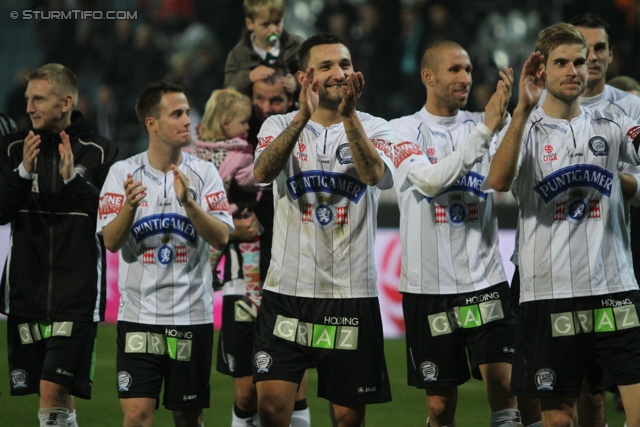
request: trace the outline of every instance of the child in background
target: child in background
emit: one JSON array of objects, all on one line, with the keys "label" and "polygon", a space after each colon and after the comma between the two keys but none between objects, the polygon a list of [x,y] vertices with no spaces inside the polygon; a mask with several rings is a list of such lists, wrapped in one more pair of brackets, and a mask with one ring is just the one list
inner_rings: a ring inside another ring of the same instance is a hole
[{"label": "child in background", "polygon": [[214,163],[224,183],[234,221],[237,226],[236,231],[230,235],[230,244],[222,251],[212,250],[211,263],[214,274],[214,283],[217,276],[217,266],[221,256],[225,254],[224,285],[224,295],[260,295],[260,273],[259,269],[260,249],[259,232],[261,228],[253,212],[262,192],[253,179],[253,149],[245,139],[249,128],[248,123],[251,113],[251,100],[233,88],[214,91],[206,104],[204,115],[197,132],[194,145],[187,147],[190,153],[202,159]]},{"label": "child in background", "polygon": [[234,87],[239,91],[247,95],[251,95],[252,84],[257,81],[265,79],[275,72],[275,69],[283,69],[286,76],[282,78],[282,83],[289,94],[294,94],[298,89],[298,83],[294,75],[298,70],[297,55],[298,49],[304,39],[299,36],[290,34],[283,28],[284,6],[284,0],[244,0],[245,22],[247,29],[239,43],[229,52],[225,65],[225,87]]}]

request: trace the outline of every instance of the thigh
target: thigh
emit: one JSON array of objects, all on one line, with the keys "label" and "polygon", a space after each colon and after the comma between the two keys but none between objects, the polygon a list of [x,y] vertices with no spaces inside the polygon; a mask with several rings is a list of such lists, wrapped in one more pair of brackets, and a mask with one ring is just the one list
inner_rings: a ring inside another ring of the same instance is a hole
[{"label": "thigh", "polygon": [[212,362],[213,342],[213,324],[204,324],[202,325],[180,326],[172,326],[170,331],[175,331],[176,338],[167,336],[168,359],[163,403],[166,408],[173,411],[190,411],[195,409],[208,408],[210,404],[210,379]]},{"label": "thigh", "polygon": [[7,340],[10,384],[11,388],[10,395],[24,395],[38,393],[42,368],[44,357],[44,343],[39,328],[38,322],[9,315],[7,323]]},{"label": "thigh", "polygon": [[313,331],[311,343],[318,374],[318,396],[345,407],[353,407],[373,403],[383,403],[392,400],[384,351],[384,340],[378,298],[359,298],[357,299],[337,299],[315,300],[314,316],[306,319],[311,322]]},{"label": "thigh", "polygon": [[403,293],[403,307],[406,329],[406,352],[408,384],[423,389],[455,387],[468,381],[470,377],[463,331],[458,325],[453,308],[453,298],[449,296],[426,295]]},{"label": "thigh", "polygon": [[[117,327],[117,355],[116,362],[118,395],[120,399],[143,398],[155,399],[157,405],[163,381],[165,368],[165,357],[164,336],[159,328],[155,326],[119,321]],[[153,339],[152,345],[147,344]],[[155,352],[150,354],[149,349]]]},{"label": "thigh", "polygon": [[218,372],[237,378],[252,375],[253,347],[253,342],[255,326],[255,319],[248,315],[244,310],[240,309],[237,305],[242,296],[236,295],[225,295],[223,299],[222,317],[223,317],[222,327],[219,333],[216,368]]}]

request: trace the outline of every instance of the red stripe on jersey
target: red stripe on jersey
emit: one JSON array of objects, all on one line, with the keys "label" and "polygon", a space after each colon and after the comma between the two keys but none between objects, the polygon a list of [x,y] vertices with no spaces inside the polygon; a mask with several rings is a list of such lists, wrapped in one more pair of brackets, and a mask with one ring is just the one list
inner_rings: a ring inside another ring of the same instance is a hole
[{"label": "red stripe on jersey", "polygon": [[591,200],[590,201],[590,207],[589,218],[596,219],[601,219],[601,212],[600,203],[599,199],[593,199]]},{"label": "red stripe on jersey", "polygon": [[470,203],[472,204],[468,204],[469,214],[469,221],[477,221],[478,219],[478,204],[476,203]]},{"label": "red stripe on jersey", "polygon": [[436,205],[435,208],[435,222],[438,223],[445,223],[447,222],[446,215],[446,206]]},{"label": "red stripe on jersey", "polygon": [[336,207],[337,217],[336,224],[348,224],[348,210],[346,206],[342,206],[344,207]]},{"label": "red stripe on jersey", "polygon": [[565,219],[565,203],[563,202],[557,202],[556,204],[556,208],[555,212],[554,221],[561,221]]},{"label": "red stripe on jersey", "polygon": [[143,263],[146,264],[153,264],[154,260],[155,248],[151,247],[146,247],[144,248],[143,257]]},{"label": "red stripe on jersey", "polygon": [[177,246],[176,249],[176,262],[179,263],[187,263],[187,247],[185,246]]},{"label": "red stripe on jersey", "polygon": [[312,213],[313,205],[305,203],[303,206],[302,217],[302,222],[312,222]]}]

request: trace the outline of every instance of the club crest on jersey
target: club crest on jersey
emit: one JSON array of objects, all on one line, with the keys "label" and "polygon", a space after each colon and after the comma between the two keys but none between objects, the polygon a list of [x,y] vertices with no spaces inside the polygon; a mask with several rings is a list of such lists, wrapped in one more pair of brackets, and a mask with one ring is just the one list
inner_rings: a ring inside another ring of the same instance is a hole
[{"label": "club crest on jersey", "polygon": [[556,202],[556,208],[554,221],[559,221],[566,220],[572,224],[577,225],[581,224],[587,219],[601,220],[601,216],[600,199],[592,199],[590,200],[586,198],[586,192],[582,190],[576,190],[571,192],[571,198],[565,202]]},{"label": "club crest on jersey", "polygon": [[273,361],[270,355],[267,352],[261,351],[255,354],[254,361],[255,365],[257,369],[257,373],[267,373]]},{"label": "club crest on jersey", "polygon": [[599,136],[595,136],[589,140],[588,144],[589,148],[595,156],[604,156],[608,155],[609,150],[607,141],[603,137]]},{"label": "club crest on jersey", "polygon": [[425,361],[421,363],[419,368],[424,382],[435,382],[438,380],[439,368],[434,362],[430,361]]},{"label": "club crest on jersey", "polygon": [[13,389],[26,388],[28,384],[29,377],[27,372],[21,369],[15,369],[11,371],[10,376],[11,384]]},{"label": "club crest on jersey", "polygon": [[124,371],[121,371],[117,373],[117,375],[118,391],[125,392],[129,391],[129,389],[132,383],[132,377],[128,372]]},{"label": "club crest on jersey", "polygon": [[435,209],[435,223],[438,224],[447,223],[454,228],[459,228],[465,226],[470,221],[478,221],[478,203],[466,203],[461,195],[452,195],[448,205],[444,205],[436,204]]},{"label": "club crest on jersey", "polygon": [[353,164],[353,161],[351,151],[348,143],[344,143],[339,146],[336,152],[336,157],[340,164],[344,165],[345,164]]},{"label": "club crest on jersey", "polygon": [[143,255],[143,264],[156,264],[159,268],[166,269],[174,262],[179,263],[187,263],[188,258],[187,253],[187,246],[175,246],[169,242],[164,243],[164,242],[155,247],[145,247]]},{"label": "club crest on jersey", "polygon": [[556,380],[556,374],[552,369],[548,368],[542,368],[537,371],[534,377],[535,384],[538,390],[549,390],[549,391],[553,390]]},{"label": "club crest on jersey", "polygon": [[326,201],[322,200],[312,205],[306,203],[303,205],[302,218],[302,223],[308,223],[313,222],[317,227],[324,229],[332,228],[335,224],[348,225],[347,206],[336,207]]},{"label": "club crest on jersey", "polygon": [[605,196],[610,197],[613,180],[613,173],[605,168],[596,165],[586,164],[575,164],[558,170],[548,175],[533,187],[534,191],[544,200],[545,204],[547,204],[560,194],[570,189],[578,187],[589,187],[595,189]]}]

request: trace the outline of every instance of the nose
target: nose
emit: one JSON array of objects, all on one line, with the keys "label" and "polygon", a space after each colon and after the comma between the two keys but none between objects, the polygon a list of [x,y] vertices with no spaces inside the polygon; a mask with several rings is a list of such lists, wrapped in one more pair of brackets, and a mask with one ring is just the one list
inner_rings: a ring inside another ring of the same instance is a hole
[{"label": "nose", "polygon": [[33,101],[27,101],[27,103],[26,110],[27,114],[31,114],[31,113],[35,112],[35,109],[33,105]]},{"label": "nose", "polygon": [[592,47],[589,48],[588,57],[588,61],[592,61],[593,62],[597,61],[597,58],[595,54],[595,49]]},{"label": "nose", "polygon": [[341,67],[336,65],[336,66],[332,68],[331,76],[332,80],[336,81],[341,82],[345,79],[345,75],[344,71]]},{"label": "nose", "polygon": [[578,75],[577,74],[577,68],[575,64],[571,63],[570,62],[568,69],[568,74],[572,76]]},{"label": "nose", "polygon": [[471,82],[471,76],[469,72],[463,71],[464,72],[460,73],[460,83],[467,85],[469,85]]}]

